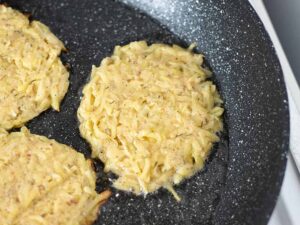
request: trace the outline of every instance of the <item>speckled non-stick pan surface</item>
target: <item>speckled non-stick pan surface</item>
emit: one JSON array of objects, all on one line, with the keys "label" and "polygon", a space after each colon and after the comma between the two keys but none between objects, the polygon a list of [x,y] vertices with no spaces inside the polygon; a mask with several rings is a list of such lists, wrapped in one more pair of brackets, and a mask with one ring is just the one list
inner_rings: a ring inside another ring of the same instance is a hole
[{"label": "speckled non-stick pan surface", "polygon": [[[79,135],[76,113],[80,101],[81,89],[88,80],[92,64],[98,65],[103,58],[110,55],[115,45],[125,44],[132,41],[145,39],[152,42],[176,43],[187,46],[189,43],[196,42],[198,46],[197,51],[205,53],[208,65],[214,70],[214,79],[224,100],[226,130],[222,135],[222,140],[215,148],[204,170],[175,188],[183,199],[178,203],[167,191],[163,190],[144,198],[113,190],[113,195],[107,204],[103,207],[101,215],[95,224],[116,225],[192,225],[196,224],[241,225],[245,224],[254,225],[266,224],[274,207],[284,174],[288,145],[289,117],[287,97],[280,66],[270,39],[254,11],[246,0],[126,0],[122,2],[109,0],[0,0],[24,12],[32,14],[32,18],[37,19],[48,25],[52,30],[65,44],[70,51],[62,56],[64,63],[71,65],[70,88],[62,104],[60,113],[49,110],[30,122],[28,126],[33,133],[41,134],[71,146],[90,157],[90,147]],[[114,176],[103,174],[101,162],[95,162],[99,177],[97,186],[100,191],[111,186],[110,180]]]}]

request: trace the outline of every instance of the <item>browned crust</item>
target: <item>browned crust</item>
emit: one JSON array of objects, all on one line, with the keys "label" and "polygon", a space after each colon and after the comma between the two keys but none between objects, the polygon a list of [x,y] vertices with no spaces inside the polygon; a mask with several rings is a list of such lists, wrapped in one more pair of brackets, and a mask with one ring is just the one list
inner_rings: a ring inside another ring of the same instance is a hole
[{"label": "browned crust", "polygon": [[[112,194],[110,190],[106,190],[102,192],[101,191],[100,195],[102,198],[101,202],[100,200],[97,207],[97,211],[98,211],[97,217],[99,217],[101,209],[102,206],[106,203],[108,199],[111,195]],[[95,221],[95,217],[94,219],[93,216],[87,216],[84,221],[81,222],[81,225],[93,225]]]},{"label": "browned crust", "polygon": [[112,193],[110,190],[106,190],[102,192],[101,191],[100,196],[102,196],[103,200],[101,202],[100,200],[99,206],[101,206],[106,203],[109,197],[110,197]]}]

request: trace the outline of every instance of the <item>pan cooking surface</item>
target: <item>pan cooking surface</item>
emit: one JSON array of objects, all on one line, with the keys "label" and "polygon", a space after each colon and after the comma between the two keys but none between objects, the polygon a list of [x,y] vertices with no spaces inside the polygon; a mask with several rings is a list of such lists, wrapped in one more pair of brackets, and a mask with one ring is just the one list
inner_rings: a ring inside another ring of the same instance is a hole
[{"label": "pan cooking surface", "polygon": [[[59,113],[49,110],[30,122],[28,126],[33,133],[44,135],[71,146],[90,157],[90,149],[87,143],[80,137],[76,112],[79,105],[82,87],[88,80],[92,64],[98,65],[103,58],[111,54],[114,46],[145,39],[149,42],[175,43],[185,46],[193,42],[198,43],[197,51],[202,52],[206,55],[207,64],[213,69],[215,81],[225,102],[225,120],[226,128],[221,137],[221,142],[217,144],[204,170],[175,188],[182,197],[182,202],[177,203],[168,191],[162,190],[145,198],[114,190],[111,199],[103,208],[97,224],[129,224],[162,225],[181,224],[185,225],[196,224],[266,224],[274,205],[282,180],[286,159],[285,154],[288,148],[288,113],[287,98],[280,67],[269,38],[249,4],[245,2],[215,0],[207,1],[151,0],[124,0],[126,4],[110,0],[60,0],[11,0],[3,1],[21,11],[31,13],[33,18],[44,22],[64,42],[69,51],[62,56],[64,63],[70,65],[70,88],[63,102]],[[102,191],[110,186],[113,175],[104,175],[101,162],[96,161],[95,165],[99,176],[97,188]]]}]

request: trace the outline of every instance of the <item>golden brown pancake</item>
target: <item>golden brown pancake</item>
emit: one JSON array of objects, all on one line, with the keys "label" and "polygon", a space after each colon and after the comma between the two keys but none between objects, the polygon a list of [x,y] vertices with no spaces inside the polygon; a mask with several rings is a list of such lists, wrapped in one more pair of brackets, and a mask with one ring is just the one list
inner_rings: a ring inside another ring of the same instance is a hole
[{"label": "golden brown pancake", "polygon": [[0,119],[0,128],[9,129],[16,127],[20,127],[26,122],[37,116],[43,111],[51,107],[56,110],[59,110],[59,106],[68,88],[69,82],[68,80],[69,74],[59,58],[61,51],[65,49],[62,42],[52,34],[48,27],[37,21],[30,22],[26,16],[19,12],[3,5],[0,5]]},{"label": "golden brown pancake", "polygon": [[219,140],[216,133],[222,130],[222,123],[221,116],[223,112],[221,106],[222,102],[214,84],[208,79],[212,73],[203,67],[203,55],[192,53],[192,48],[185,49],[175,45],[153,44],[149,46],[144,40],[116,47],[112,56],[104,59],[99,67],[93,67],[90,82],[83,88],[83,97],[78,112],[81,134],[91,145],[94,157],[100,158],[105,164],[105,171],[111,171],[119,176],[114,183],[114,186],[119,189],[133,192],[137,194],[144,194],[155,191],[161,187],[167,188],[178,198],[172,187],[175,184],[179,184],[182,180],[190,177],[202,168],[214,142]]},{"label": "golden brown pancake", "polygon": [[96,176],[91,164],[91,160],[86,160],[82,154],[67,146],[48,139],[44,137],[32,134],[25,127],[19,132],[13,132],[9,134],[5,130],[0,131],[0,207],[0,225],[89,225],[93,223],[97,217],[99,211],[99,207],[106,201],[111,192],[106,191],[99,194],[95,191]]}]

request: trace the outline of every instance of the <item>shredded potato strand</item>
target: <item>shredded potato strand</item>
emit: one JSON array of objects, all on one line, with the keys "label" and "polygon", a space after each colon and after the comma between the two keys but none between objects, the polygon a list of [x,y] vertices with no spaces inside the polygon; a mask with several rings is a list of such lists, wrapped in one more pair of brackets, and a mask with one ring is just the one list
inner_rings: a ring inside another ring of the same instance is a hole
[{"label": "shredded potato strand", "polygon": [[131,43],[123,47],[117,46],[112,56],[104,59],[99,67],[93,67],[90,81],[84,88],[82,101],[78,111],[81,135],[91,143],[94,157],[99,157],[105,164],[105,170],[113,172],[119,176],[113,185],[119,189],[129,191],[139,194],[153,192],[163,186],[174,193],[175,197],[179,199],[172,187],[175,184],[179,184],[182,180],[190,177],[202,168],[214,142],[219,140],[216,133],[222,130],[222,123],[221,116],[223,112],[222,102],[214,84],[206,78],[211,77],[211,72],[201,66],[203,62],[203,55],[192,53],[192,48],[184,49],[176,45],[170,46],[162,44],[155,44],[148,46],[145,41]]}]

